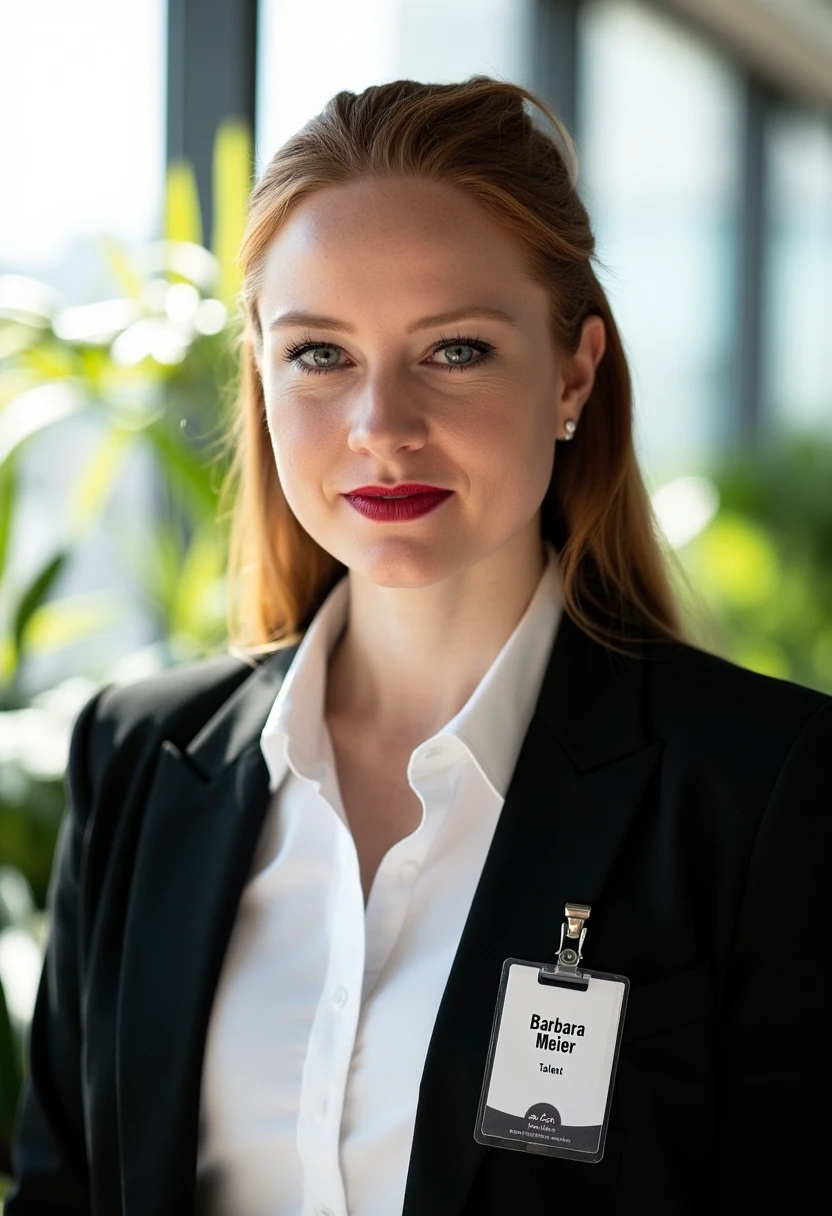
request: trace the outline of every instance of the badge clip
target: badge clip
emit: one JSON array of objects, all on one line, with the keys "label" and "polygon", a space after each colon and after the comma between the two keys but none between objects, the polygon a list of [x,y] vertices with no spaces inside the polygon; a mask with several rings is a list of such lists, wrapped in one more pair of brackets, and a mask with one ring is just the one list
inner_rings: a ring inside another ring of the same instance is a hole
[{"label": "badge clip", "polygon": [[[583,946],[587,932],[586,921],[590,918],[591,906],[582,904],[567,902],[565,906],[565,918],[561,926],[560,942],[554,965],[544,964],[539,970],[538,978],[540,983],[571,987],[586,990],[588,986],[588,977],[578,968],[583,956]],[[574,947],[570,942],[578,943]]]}]

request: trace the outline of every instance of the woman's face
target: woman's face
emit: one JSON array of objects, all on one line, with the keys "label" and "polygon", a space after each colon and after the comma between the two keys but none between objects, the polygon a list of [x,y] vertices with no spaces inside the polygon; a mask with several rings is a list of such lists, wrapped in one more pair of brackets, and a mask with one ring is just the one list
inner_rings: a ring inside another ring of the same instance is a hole
[{"label": "woman's face", "polygon": [[[257,352],[277,470],[286,499],[301,525],[328,553],[372,582],[383,586],[420,586],[436,583],[539,530],[539,509],[552,473],[556,439],[567,416],[577,418],[591,384],[594,359],[585,359],[568,389],[547,328],[547,292],[527,278],[517,250],[502,230],[471,201],[450,186],[417,179],[354,182],[320,191],[296,209],[267,250],[263,286],[257,302],[264,342]],[[418,482],[454,491],[436,510],[406,522],[380,522],[360,514],[344,495],[360,485]],[[296,353],[292,364],[286,350],[311,340],[320,347]],[[475,314],[488,307],[507,314],[506,319]],[[307,322],[285,316],[299,312],[319,315]],[[460,313],[439,322],[437,314]]]}]

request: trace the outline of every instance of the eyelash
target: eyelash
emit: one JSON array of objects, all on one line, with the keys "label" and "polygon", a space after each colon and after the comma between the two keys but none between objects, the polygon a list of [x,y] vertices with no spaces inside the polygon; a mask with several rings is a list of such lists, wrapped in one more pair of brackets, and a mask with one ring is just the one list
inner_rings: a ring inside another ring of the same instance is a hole
[{"label": "eyelash", "polygon": [[[466,371],[470,368],[480,366],[491,358],[495,349],[493,345],[478,338],[460,335],[452,338],[442,339],[433,349],[432,353],[457,345],[467,345],[481,352],[480,359],[466,365],[437,365],[448,371]],[[308,350],[325,348],[342,350],[337,344],[314,340],[307,334],[296,344],[285,348],[284,359],[310,375],[339,370],[335,367],[327,368],[312,368],[300,362],[300,356]]]}]

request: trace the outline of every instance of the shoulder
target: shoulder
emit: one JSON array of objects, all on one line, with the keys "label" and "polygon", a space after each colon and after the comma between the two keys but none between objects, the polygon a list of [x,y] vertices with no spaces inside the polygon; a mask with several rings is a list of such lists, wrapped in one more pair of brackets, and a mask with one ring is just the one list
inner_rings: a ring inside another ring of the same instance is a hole
[{"label": "shoulder", "polygon": [[732,719],[742,712],[750,722],[778,721],[784,724],[801,721],[832,702],[832,696],[796,682],[759,673],[689,643],[676,643],[657,647],[655,658],[651,659],[648,651],[648,666],[652,669],[654,694],[670,717],[677,713],[687,719],[705,714],[712,719]]},{"label": "shoulder", "polygon": [[240,683],[252,674],[255,668],[237,656],[224,653],[160,671],[125,684],[108,684],[102,692],[96,715],[99,726],[107,722],[118,735],[132,732],[139,725],[145,729],[153,729],[163,725],[165,730],[187,729],[191,720],[199,727],[201,715],[210,716],[237,687]]},{"label": "shoulder", "polygon": [[731,772],[756,775],[761,785],[769,787],[803,733],[825,736],[829,744],[828,764],[832,764],[832,696],[795,682],[757,673],[687,642],[659,645],[647,661],[648,715],[653,736],[663,739],[672,750],[709,762],[718,776]]},{"label": "shoulder", "polygon": [[116,753],[123,767],[136,768],[156,750],[161,739],[171,739],[183,749],[207,721],[255,670],[258,666],[228,652],[166,669],[124,684],[106,684],[94,694],[79,716],[88,730],[87,757],[93,787],[98,785],[106,765]]}]

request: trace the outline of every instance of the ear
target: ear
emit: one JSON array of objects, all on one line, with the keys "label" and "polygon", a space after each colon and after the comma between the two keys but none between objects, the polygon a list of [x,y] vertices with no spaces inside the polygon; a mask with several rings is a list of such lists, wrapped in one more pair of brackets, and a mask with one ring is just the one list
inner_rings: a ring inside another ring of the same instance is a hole
[{"label": "ear", "polygon": [[558,424],[561,431],[566,420],[570,418],[578,422],[584,405],[593,390],[597,368],[606,350],[606,331],[603,319],[596,314],[590,314],[583,322],[581,338],[574,354],[563,364],[563,388],[558,405]]}]

